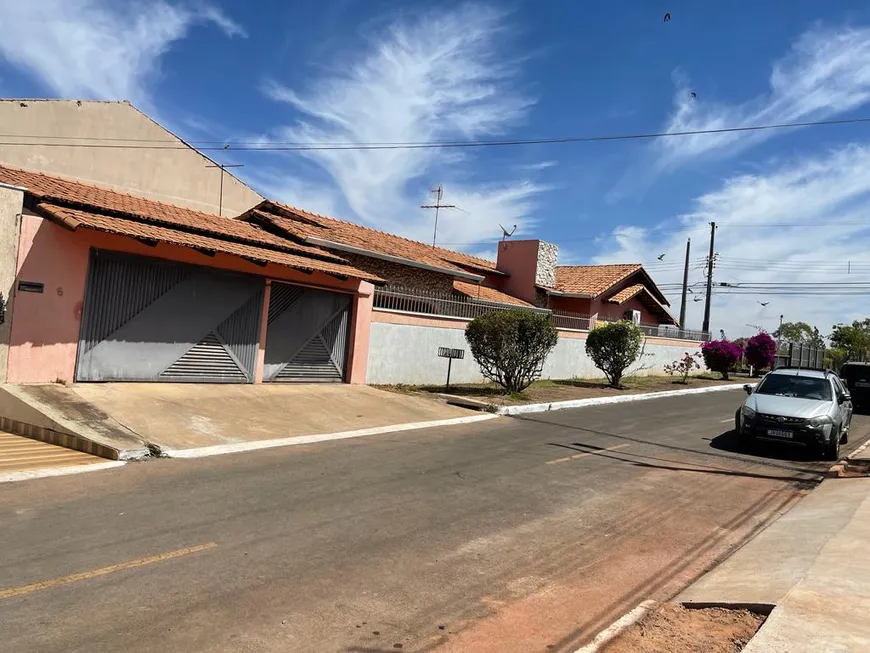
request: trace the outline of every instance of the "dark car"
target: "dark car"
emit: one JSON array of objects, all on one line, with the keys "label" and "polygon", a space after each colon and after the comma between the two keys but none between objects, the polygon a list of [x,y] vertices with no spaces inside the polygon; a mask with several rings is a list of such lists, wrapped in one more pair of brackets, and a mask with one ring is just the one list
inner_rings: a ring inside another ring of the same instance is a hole
[{"label": "dark car", "polygon": [[870,363],[862,362],[847,362],[842,366],[840,376],[847,386],[852,397],[853,404],[856,409],[866,412],[870,407]]}]

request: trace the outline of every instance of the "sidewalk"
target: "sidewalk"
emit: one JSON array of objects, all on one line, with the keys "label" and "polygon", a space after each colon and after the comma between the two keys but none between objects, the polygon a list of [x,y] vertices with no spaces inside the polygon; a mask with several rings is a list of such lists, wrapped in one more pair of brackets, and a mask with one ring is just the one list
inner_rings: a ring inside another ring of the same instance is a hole
[{"label": "sidewalk", "polygon": [[[870,539],[870,477],[827,479],[800,503],[727,560],[676,598],[679,602],[701,604],[775,605],[772,613],[744,650],[745,653],[802,653],[870,651],[870,557],[866,552]],[[870,462],[870,448],[850,460]]]}]

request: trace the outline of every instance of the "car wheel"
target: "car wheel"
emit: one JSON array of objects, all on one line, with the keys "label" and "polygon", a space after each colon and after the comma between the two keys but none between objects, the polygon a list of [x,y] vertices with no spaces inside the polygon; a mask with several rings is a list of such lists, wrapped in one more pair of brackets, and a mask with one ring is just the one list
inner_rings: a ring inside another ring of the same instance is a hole
[{"label": "car wheel", "polygon": [[735,414],[735,432],[739,435],[741,430],[740,419],[740,409],[738,409]]},{"label": "car wheel", "polygon": [[835,461],[839,459],[840,442],[842,435],[842,430],[839,430],[837,436],[833,436],[829,442],[823,446],[823,457],[827,460],[831,460]]}]

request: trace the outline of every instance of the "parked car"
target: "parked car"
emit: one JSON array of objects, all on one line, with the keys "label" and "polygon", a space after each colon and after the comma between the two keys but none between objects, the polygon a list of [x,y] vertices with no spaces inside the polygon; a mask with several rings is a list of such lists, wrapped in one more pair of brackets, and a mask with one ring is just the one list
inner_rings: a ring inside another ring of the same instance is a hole
[{"label": "parked car", "polygon": [[862,362],[847,362],[841,368],[840,375],[852,398],[852,402],[855,410],[865,411],[870,409],[870,363]]},{"label": "parked car", "polygon": [[765,375],[755,388],[749,385],[744,386],[748,396],[735,415],[736,432],[747,441],[757,438],[766,440],[799,444],[818,449],[826,459],[838,460],[840,443],[846,443],[853,412],[850,394],[836,373],[828,371],[788,368],[780,368]]}]

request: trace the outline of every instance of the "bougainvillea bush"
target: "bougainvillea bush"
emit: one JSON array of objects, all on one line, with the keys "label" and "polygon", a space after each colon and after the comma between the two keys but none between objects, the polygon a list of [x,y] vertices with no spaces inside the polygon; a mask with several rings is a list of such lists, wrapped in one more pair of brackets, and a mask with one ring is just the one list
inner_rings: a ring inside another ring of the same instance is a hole
[{"label": "bougainvillea bush", "polygon": [[740,359],[743,352],[741,347],[735,343],[724,339],[704,342],[701,346],[702,354],[706,367],[712,371],[721,373],[723,379],[729,379],[728,373],[737,363]]},{"label": "bougainvillea bush", "polygon": [[744,353],[746,361],[749,365],[753,366],[755,370],[760,370],[770,368],[774,363],[776,352],[776,342],[769,334],[762,332],[748,339]]},{"label": "bougainvillea bush", "polygon": [[700,369],[700,365],[697,360],[701,353],[693,353],[685,352],[684,357],[664,366],[665,373],[669,375],[679,375],[680,379],[679,383],[686,384],[689,374],[696,369]]}]

